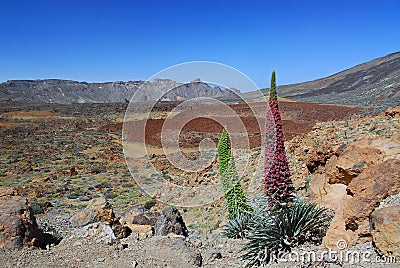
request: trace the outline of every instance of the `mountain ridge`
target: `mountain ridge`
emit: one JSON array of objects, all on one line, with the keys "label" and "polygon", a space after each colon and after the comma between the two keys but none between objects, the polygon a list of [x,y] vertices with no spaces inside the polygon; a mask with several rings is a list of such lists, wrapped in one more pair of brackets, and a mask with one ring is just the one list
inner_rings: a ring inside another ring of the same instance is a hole
[{"label": "mountain ridge", "polygon": [[[167,79],[156,79],[152,81],[131,81],[125,82],[121,81],[97,83],[82,82],[62,79],[45,79],[43,80],[10,80],[0,84],[0,100],[27,101],[50,103],[90,103],[129,102],[138,89],[142,88],[141,92],[135,95],[137,101],[149,101],[157,99],[162,96],[162,100],[171,101],[181,101],[189,98],[204,97],[215,97],[228,102],[240,101],[239,97],[229,90],[213,87],[197,79],[187,84],[180,83]],[[357,107],[375,110],[375,112],[380,112],[391,106],[397,106],[400,102],[400,52],[394,52],[382,57],[365,62],[326,77],[304,82],[286,85],[278,85],[278,94],[285,99],[301,102],[309,102]],[[247,100],[260,101],[258,92],[246,92],[241,95]],[[266,97],[269,93],[269,89],[260,89]],[[173,90],[165,94],[167,90],[172,88]]]},{"label": "mountain ridge", "polygon": [[[279,96],[285,98],[301,102],[310,102],[368,108],[373,108],[376,112],[380,112],[391,106],[395,106],[399,104],[400,100],[400,52],[395,52],[382,57],[371,60],[357,65],[326,77],[304,82],[286,85],[277,86]],[[269,89],[262,89],[263,95],[269,95]],[[253,93],[243,93],[247,97],[251,99]]]},{"label": "mountain ridge", "polygon": [[135,101],[152,101],[160,99],[168,101],[178,101],[190,98],[203,97],[218,97],[227,96],[233,94],[231,91],[213,87],[203,82],[197,80],[187,83],[181,83],[168,79],[156,79],[153,81],[130,81],[126,82],[122,81],[95,83],[81,82],[72,80],[52,79],[41,79],[37,80],[9,80],[0,84],[0,100],[27,101],[49,103],[58,103],[62,104],[75,103],[120,103],[129,102],[136,92]]}]

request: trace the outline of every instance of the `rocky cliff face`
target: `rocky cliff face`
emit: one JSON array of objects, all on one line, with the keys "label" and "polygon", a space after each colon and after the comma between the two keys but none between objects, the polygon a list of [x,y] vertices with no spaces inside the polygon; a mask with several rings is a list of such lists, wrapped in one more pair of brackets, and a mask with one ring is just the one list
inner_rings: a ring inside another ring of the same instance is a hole
[{"label": "rocky cliff face", "polygon": [[[187,84],[180,83],[167,79],[159,79],[149,82],[138,81],[120,82],[92,83],[53,79],[46,80],[11,80],[0,84],[0,100],[31,101],[49,103],[96,103],[113,102],[118,103],[129,102],[134,94],[138,92],[134,99],[138,101],[150,101],[158,99],[161,95],[163,100],[173,100],[173,101],[199,97],[218,97],[232,95],[230,91],[211,86],[198,80],[193,81]],[[167,90],[171,90],[168,93],[164,94]]]},{"label": "rocky cliff face", "polygon": [[345,121],[335,121],[316,124],[312,131],[301,137],[295,138],[288,143],[288,152],[293,179],[296,188],[304,190],[305,195],[322,206],[334,209],[335,215],[323,242],[324,247],[335,249],[339,240],[343,240],[350,246],[367,242],[373,242],[378,252],[387,256],[400,256],[400,250],[397,246],[400,240],[400,233],[398,229],[398,216],[400,208],[400,133],[399,129],[400,107],[389,108],[385,113],[379,115],[360,118],[355,117]]}]

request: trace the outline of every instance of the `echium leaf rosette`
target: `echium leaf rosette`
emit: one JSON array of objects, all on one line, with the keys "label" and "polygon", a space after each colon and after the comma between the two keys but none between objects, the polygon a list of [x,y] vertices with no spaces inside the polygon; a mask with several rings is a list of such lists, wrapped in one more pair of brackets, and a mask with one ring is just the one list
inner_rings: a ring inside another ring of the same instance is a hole
[{"label": "echium leaf rosette", "polygon": [[266,114],[267,118],[266,133],[265,158],[265,167],[264,190],[269,202],[270,208],[282,207],[289,203],[292,199],[293,190],[294,190],[289,167],[285,151],[283,130],[282,127],[282,122],[277,97],[275,82],[275,72],[273,72],[271,79],[270,98],[268,103],[269,107]]}]

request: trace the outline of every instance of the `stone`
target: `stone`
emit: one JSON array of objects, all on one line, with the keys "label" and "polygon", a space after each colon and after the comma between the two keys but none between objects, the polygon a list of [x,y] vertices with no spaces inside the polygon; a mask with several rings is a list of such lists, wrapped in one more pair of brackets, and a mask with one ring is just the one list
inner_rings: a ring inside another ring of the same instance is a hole
[{"label": "stone", "polygon": [[366,143],[361,142],[357,142],[349,145],[340,153],[331,157],[326,164],[326,176],[329,184],[341,183],[347,185],[350,183],[352,179],[356,177],[360,174],[366,169],[373,166],[383,161],[384,156],[382,153],[382,151],[377,148],[370,146]]},{"label": "stone", "polygon": [[220,252],[216,250],[211,250],[209,253],[209,259],[213,260],[216,259],[221,259],[222,257],[222,256],[221,252]]},{"label": "stone", "polygon": [[127,223],[129,224],[150,225],[154,227],[160,215],[160,213],[156,212],[152,212],[140,205],[137,205],[132,207],[124,213],[121,217],[120,221],[123,225]]},{"label": "stone", "polygon": [[139,233],[144,233],[153,232],[154,230],[152,226],[151,225],[147,225],[131,224],[127,224],[124,226],[127,226],[131,231]]},{"label": "stone", "polygon": [[382,254],[386,256],[393,256],[400,257],[400,205],[397,205],[389,207],[381,208],[376,209],[371,215],[371,232],[374,243],[378,251]]},{"label": "stone", "polygon": [[167,206],[163,208],[161,215],[158,220],[155,227],[155,233],[159,235],[163,235],[164,236],[170,234],[168,233],[173,233],[178,235],[182,235],[186,237],[188,236],[188,231],[186,226],[181,215],[180,214],[177,208]]},{"label": "stone", "polygon": [[182,235],[178,235],[174,233],[170,233],[166,236],[172,239],[183,239],[186,237]]},{"label": "stone", "polygon": [[70,221],[73,227],[79,227],[84,226],[91,223],[98,222],[107,222],[111,223],[115,221],[115,216],[113,211],[111,207],[107,201],[104,197],[98,197],[100,198],[93,199],[89,202],[87,207],[80,211],[70,218]]},{"label": "stone", "polygon": [[55,243],[56,241],[52,235],[43,232],[39,229],[33,212],[29,205],[27,199],[20,196],[17,191],[7,187],[0,187],[0,249],[9,249],[14,250],[19,249],[25,246],[36,246],[45,249],[47,245]]},{"label": "stone", "polygon": [[100,197],[95,199],[90,200],[86,208],[78,212],[69,219],[73,227],[80,227],[85,226],[92,223],[103,222],[109,223],[111,227],[117,238],[121,239],[127,237],[131,232],[127,227],[122,226],[119,220],[115,215],[110,205],[104,197]]},{"label": "stone", "polygon": [[325,185],[326,181],[325,174],[315,173],[317,174],[314,174],[310,182],[308,190],[311,198],[316,201],[321,201],[324,196],[326,196]]},{"label": "stone", "polygon": [[315,149],[315,150],[311,152],[306,161],[306,165],[310,173],[314,173],[321,165],[321,167],[325,166],[325,165],[327,161],[334,153],[333,149],[330,147],[325,145]]},{"label": "stone", "polygon": [[351,230],[346,230],[345,224],[344,209],[345,205],[352,200],[351,196],[348,196],[346,190],[347,186],[343,184],[336,184],[332,185],[327,185],[326,189],[327,193],[321,200],[320,205],[327,208],[333,209],[335,213],[325,237],[324,237],[321,245],[332,250],[337,250],[337,244],[340,239],[345,240],[348,245],[352,245],[356,243],[357,239],[357,234]]},{"label": "stone", "polygon": [[394,118],[400,118],[400,106],[396,106],[398,107],[392,107],[394,108],[391,107],[386,110],[384,114],[389,117]]},{"label": "stone", "polygon": [[372,212],[379,204],[383,200],[390,195],[394,195],[400,192],[400,160],[395,159],[391,159],[368,169],[352,180],[347,189],[348,196],[352,196],[351,202],[348,202],[345,209],[346,229],[358,230],[360,226],[368,226],[369,217]]},{"label": "stone", "polygon": [[[109,223],[105,222],[95,222],[97,223],[93,223],[83,226],[84,227],[75,228],[66,239],[78,239],[82,238],[94,241],[98,243],[103,243],[107,245],[111,245],[117,243],[118,241]],[[62,242],[63,243],[64,239]]]},{"label": "stone", "polygon": [[134,231],[133,229],[139,228],[138,233],[144,233],[143,228],[147,229],[151,227],[154,229],[155,234],[159,235],[166,236],[170,233],[173,233],[177,235],[188,236],[188,231],[182,217],[177,209],[169,206],[164,207],[161,213],[157,212],[150,211],[142,206],[133,206],[121,216],[120,223],[124,226],[126,226]]}]

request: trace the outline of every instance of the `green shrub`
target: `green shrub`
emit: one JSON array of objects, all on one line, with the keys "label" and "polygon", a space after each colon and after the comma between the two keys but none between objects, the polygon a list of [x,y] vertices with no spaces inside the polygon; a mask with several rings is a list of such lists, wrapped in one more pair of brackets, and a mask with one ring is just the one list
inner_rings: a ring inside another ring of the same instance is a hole
[{"label": "green shrub", "polygon": [[72,194],[68,194],[66,197],[69,199],[75,199],[79,198],[80,194],[78,193],[70,193]]},{"label": "green shrub", "polygon": [[227,167],[229,162],[231,159],[231,148],[229,142],[229,135],[226,129],[227,128],[224,128],[218,143],[218,153],[219,167],[220,175],[224,173]]},{"label": "green shrub", "polygon": [[91,167],[91,172],[92,174],[96,174],[101,173],[101,171],[99,167],[93,167],[92,169]]},{"label": "green shrub", "polygon": [[152,199],[153,200],[150,200],[144,203],[144,208],[149,209],[150,209],[157,204],[157,201]]},{"label": "green shrub", "polygon": [[101,182],[96,185],[94,186],[99,189],[106,188],[111,188],[111,184],[108,182]]},{"label": "green shrub", "polygon": [[30,206],[32,210],[33,214],[40,214],[44,212],[44,210],[42,206],[39,204],[35,203]]}]

